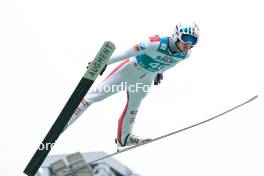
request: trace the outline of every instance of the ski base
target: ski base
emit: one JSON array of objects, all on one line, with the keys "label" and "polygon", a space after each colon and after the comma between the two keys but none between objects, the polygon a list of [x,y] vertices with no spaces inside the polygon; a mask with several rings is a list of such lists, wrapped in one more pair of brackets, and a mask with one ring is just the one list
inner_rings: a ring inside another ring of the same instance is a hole
[{"label": "ski base", "polygon": [[24,173],[29,176],[35,176],[35,175],[41,166],[51,149],[54,145],[56,141],[65,128],[72,115],[81,102],[84,97],[96,79],[107,63],[115,48],[114,44],[108,41],[106,41],[101,48],[94,59],[77,86],[67,102],[56,120],[52,126],[44,139],[24,170]]}]

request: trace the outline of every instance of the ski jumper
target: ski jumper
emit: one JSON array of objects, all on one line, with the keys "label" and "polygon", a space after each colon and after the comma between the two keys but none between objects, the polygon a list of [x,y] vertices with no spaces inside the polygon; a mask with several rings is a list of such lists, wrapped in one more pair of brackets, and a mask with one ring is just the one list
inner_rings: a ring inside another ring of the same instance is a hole
[{"label": "ski jumper", "polygon": [[131,134],[137,113],[142,100],[148,93],[146,87],[150,88],[157,73],[162,73],[166,70],[174,66],[181,61],[189,57],[190,51],[185,51],[176,53],[172,53],[169,47],[169,43],[170,37],[164,37],[154,36],[145,41],[138,44],[124,52],[117,54],[116,53],[109,59],[108,65],[121,61],[121,64],[116,68],[95,88],[89,91],[79,106],[76,110],[68,124],[68,126],[74,122],[91,104],[98,102],[118,92],[118,90],[113,87],[122,84],[128,87],[126,90],[127,96],[127,102],[123,111],[118,121],[118,125],[117,140],[122,144],[128,134]]}]

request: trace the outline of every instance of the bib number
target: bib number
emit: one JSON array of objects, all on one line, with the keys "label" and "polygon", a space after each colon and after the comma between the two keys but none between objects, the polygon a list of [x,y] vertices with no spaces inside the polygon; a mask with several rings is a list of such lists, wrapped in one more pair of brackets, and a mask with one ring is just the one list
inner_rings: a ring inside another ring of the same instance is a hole
[{"label": "bib number", "polygon": [[149,63],[149,66],[153,69],[158,70],[158,71],[163,69],[167,67],[167,65],[165,65],[158,63]]}]

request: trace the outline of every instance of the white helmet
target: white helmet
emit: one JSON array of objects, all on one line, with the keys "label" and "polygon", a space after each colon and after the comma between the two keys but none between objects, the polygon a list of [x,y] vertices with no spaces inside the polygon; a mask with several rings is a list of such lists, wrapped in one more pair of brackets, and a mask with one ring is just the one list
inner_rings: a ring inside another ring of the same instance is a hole
[{"label": "white helmet", "polygon": [[192,46],[196,45],[198,41],[199,37],[199,28],[197,24],[195,22],[191,21],[187,21],[185,22],[181,22],[175,26],[174,32],[172,36],[173,43],[177,42],[177,40],[179,40],[183,42]]}]

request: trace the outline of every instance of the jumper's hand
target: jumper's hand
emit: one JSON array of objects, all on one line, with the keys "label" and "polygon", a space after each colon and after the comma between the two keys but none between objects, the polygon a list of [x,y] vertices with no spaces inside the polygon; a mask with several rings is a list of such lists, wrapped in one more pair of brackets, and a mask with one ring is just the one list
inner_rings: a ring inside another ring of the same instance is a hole
[{"label": "jumper's hand", "polygon": [[157,74],[154,80],[154,85],[158,85],[162,82],[160,81],[163,80],[163,74],[161,73],[157,73]]}]

